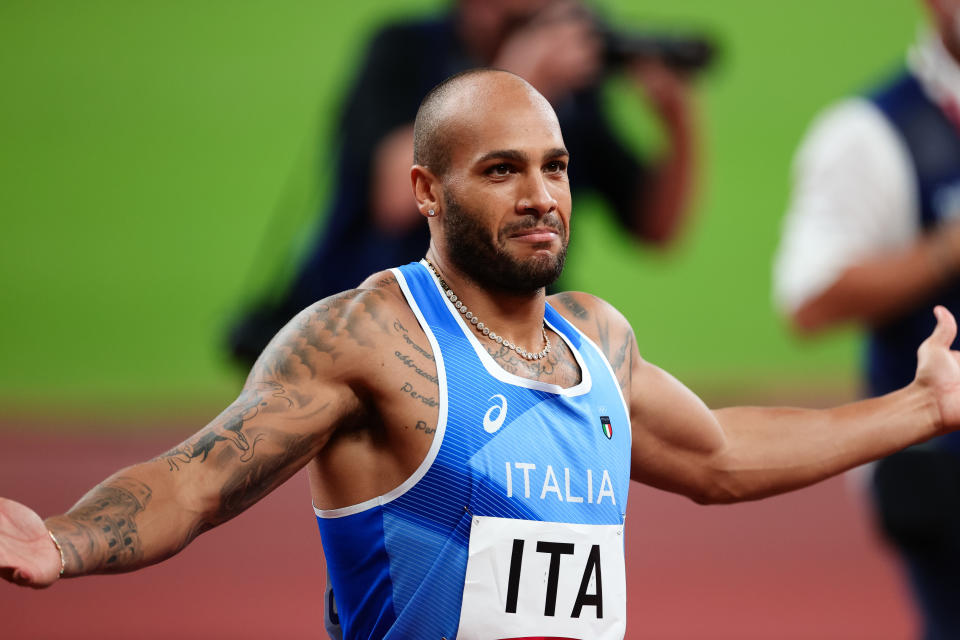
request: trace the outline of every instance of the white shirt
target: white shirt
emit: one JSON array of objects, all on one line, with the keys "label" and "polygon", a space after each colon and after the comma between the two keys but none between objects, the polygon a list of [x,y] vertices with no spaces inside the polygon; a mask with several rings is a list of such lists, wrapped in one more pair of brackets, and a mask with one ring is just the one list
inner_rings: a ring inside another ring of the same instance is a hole
[{"label": "white shirt", "polygon": [[[774,296],[777,306],[786,313],[791,313],[834,283],[845,269],[871,254],[905,248],[914,242],[920,233],[918,189],[909,153],[900,135],[872,102],[862,98],[851,98],[834,105],[815,119],[794,159],[793,174],[794,186],[774,264]],[[925,36],[908,54],[908,66],[929,97],[936,102],[951,98],[960,104],[960,69],[937,37]]]}]

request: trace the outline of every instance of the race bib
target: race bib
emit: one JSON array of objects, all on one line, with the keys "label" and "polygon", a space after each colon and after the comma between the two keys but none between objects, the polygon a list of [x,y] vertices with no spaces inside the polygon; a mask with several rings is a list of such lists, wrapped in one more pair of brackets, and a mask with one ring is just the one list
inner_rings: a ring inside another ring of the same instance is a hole
[{"label": "race bib", "polygon": [[623,640],[626,623],[626,596],[622,525],[583,525],[473,516],[458,640],[508,640],[543,637],[586,640]]}]

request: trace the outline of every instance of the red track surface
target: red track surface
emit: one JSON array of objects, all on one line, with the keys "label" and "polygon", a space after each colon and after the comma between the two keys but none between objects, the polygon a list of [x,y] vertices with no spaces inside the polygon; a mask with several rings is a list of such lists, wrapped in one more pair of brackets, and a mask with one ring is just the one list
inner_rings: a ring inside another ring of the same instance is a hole
[{"label": "red track surface", "polygon": [[[871,531],[865,509],[849,482],[841,478],[786,496],[751,504],[701,508],[681,498],[633,485],[627,524],[628,638],[656,640],[901,640],[913,637],[916,624],[894,564]],[[301,473],[251,510],[218,529],[203,535],[175,559],[137,573],[66,580],[40,593],[0,583],[0,639],[322,638],[322,596],[324,564],[305,477]],[[112,471],[165,450],[178,441],[177,433],[133,438],[0,434],[0,495],[25,502],[44,516],[67,509],[82,493]]]}]

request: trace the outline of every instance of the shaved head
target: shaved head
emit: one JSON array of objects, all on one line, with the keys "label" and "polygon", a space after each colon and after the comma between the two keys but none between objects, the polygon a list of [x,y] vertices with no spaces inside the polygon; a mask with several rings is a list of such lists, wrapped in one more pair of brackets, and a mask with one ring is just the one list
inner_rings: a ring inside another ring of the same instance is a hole
[{"label": "shaved head", "polygon": [[550,113],[555,122],[556,117],[548,101],[531,85],[519,76],[506,71],[491,69],[472,69],[451,76],[432,89],[422,101],[416,116],[414,127],[414,163],[428,168],[440,177],[449,169],[454,145],[460,134],[457,125],[467,125],[471,117],[479,115],[486,117],[505,101],[525,98]]},{"label": "shaved head", "polygon": [[460,274],[478,284],[494,290],[523,294],[535,291],[554,281],[562,270],[567,243],[571,202],[567,169],[568,157],[557,117],[549,102],[526,81],[510,72],[482,69],[461,73],[441,83],[424,98],[417,115],[414,131],[414,166],[411,171],[415,191],[422,213],[430,218],[431,244],[438,252],[442,268],[455,268]]}]

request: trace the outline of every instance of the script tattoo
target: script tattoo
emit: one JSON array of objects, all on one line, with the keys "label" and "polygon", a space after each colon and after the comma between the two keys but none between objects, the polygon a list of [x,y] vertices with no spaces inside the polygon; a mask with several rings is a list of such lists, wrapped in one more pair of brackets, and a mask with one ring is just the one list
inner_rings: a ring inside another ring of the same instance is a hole
[{"label": "script tattoo", "polygon": [[424,395],[417,391],[410,382],[405,382],[400,389],[404,393],[408,394],[413,398],[430,407],[435,407],[439,404],[436,399],[432,397]]},{"label": "script tattoo", "polygon": [[396,278],[392,273],[388,272],[387,274],[382,277],[378,278],[374,284],[375,287],[380,288],[388,288],[394,286],[398,284]]},{"label": "script tattoo", "polygon": [[435,384],[438,384],[438,380],[436,376],[429,373],[421,369],[412,359],[409,355],[401,353],[400,351],[395,351],[395,357],[401,362],[412,369],[416,373]]},{"label": "script tattoo", "polygon": [[585,321],[589,315],[588,311],[576,300],[574,296],[568,293],[560,293],[555,296],[556,299],[577,318]]},{"label": "script tattoo", "polygon": [[436,431],[436,427],[432,428],[428,427],[426,422],[422,420],[418,420],[415,426],[415,430],[419,430],[424,432],[426,434],[432,434]]},{"label": "script tattoo", "polygon": [[402,339],[410,346],[422,355],[431,361],[435,361],[434,355],[417,344],[410,338],[408,330],[397,320],[394,320],[393,326],[395,330],[401,333]]}]

